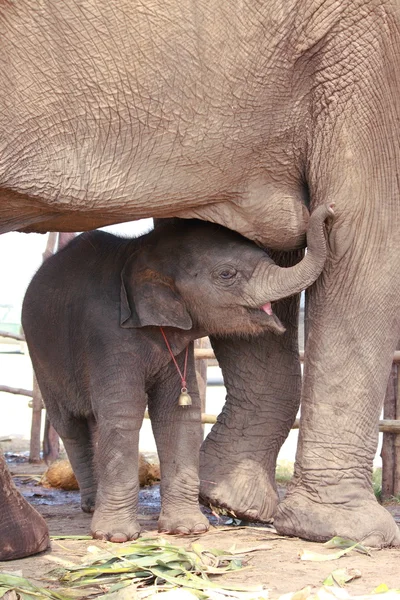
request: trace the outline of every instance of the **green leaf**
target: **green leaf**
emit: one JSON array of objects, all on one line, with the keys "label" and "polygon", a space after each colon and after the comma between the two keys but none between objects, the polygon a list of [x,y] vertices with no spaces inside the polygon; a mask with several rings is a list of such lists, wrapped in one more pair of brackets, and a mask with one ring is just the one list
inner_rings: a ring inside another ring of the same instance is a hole
[{"label": "green leaf", "polygon": [[71,597],[65,594],[61,594],[54,591],[52,592],[44,588],[41,588],[33,584],[26,579],[22,577],[2,573],[0,576],[0,588],[6,591],[10,591],[14,590],[24,598],[30,599],[35,598],[50,598],[56,600],[70,600]]},{"label": "green leaf", "polygon": [[388,584],[379,584],[372,592],[372,594],[384,594],[389,592],[391,595],[394,594],[399,594],[400,596],[400,589],[391,589],[386,585]]},{"label": "green leaf", "polygon": [[228,555],[229,555],[233,554],[229,551],[217,549],[207,549],[206,552],[211,554],[215,556],[216,557]]},{"label": "green leaf", "polygon": [[[105,549],[95,546],[91,547],[85,563],[78,565],[70,565],[53,570],[49,575],[59,583],[57,589],[47,590],[36,586],[23,578],[4,574],[5,579],[0,580],[0,591],[15,590],[23,600],[49,599],[54,600],[73,600],[79,597],[98,596],[101,588],[109,591],[100,597],[112,600],[124,600],[135,595],[136,586],[149,588],[153,583],[165,582],[162,589],[168,589],[170,585],[187,590],[191,590],[197,597],[203,599],[207,598],[206,590],[213,589],[219,595],[224,594],[224,589],[233,592],[252,592],[261,593],[262,588],[226,584],[223,588],[208,578],[207,574],[217,575],[243,568],[244,551],[208,550],[198,543],[193,544],[189,551],[162,538],[143,538],[135,542],[119,546],[107,543]],[[68,586],[69,594],[62,589],[60,585]],[[83,536],[67,536],[71,539],[81,539]],[[250,552],[260,548],[250,548]]]},{"label": "green leaf", "polygon": [[368,549],[360,543],[355,542],[355,541],[344,538],[337,536],[335,536],[323,544],[326,548],[337,548],[346,549],[351,547],[361,553],[365,554],[369,556],[371,555]]},{"label": "green leaf", "polygon": [[[192,573],[188,573],[186,577],[171,577],[165,573],[163,574],[156,569],[152,569],[155,575],[164,579],[171,584],[183,587],[187,587],[199,590],[214,589],[221,589],[220,585],[200,577]],[[243,591],[251,592],[256,591],[262,591],[262,586],[243,586],[231,584],[224,584],[224,590]]]}]

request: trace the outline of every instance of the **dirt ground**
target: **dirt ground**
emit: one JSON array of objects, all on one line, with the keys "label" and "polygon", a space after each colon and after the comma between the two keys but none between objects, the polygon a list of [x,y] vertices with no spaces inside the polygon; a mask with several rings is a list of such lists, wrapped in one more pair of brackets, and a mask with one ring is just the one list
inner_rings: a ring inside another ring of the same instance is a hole
[{"label": "dirt ground", "polygon": [[[380,584],[386,584],[390,588],[400,588],[400,549],[373,551],[369,557],[353,551],[348,555],[338,560],[323,562],[307,562],[299,560],[299,553],[303,550],[327,554],[335,551],[326,549],[322,545],[293,538],[280,538],[271,527],[227,527],[226,521],[219,521],[209,512],[205,511],[213,525],[208,533],[200,537],[167,537],[174,543],[178,543],[187,547],[197,538],[204,547],[229,550],[234,546],[238,549],[264,545],[263,549],[250,554],[249,569],[220,577],[217,582],[222,586],[227,581],[250,585],[263,584],[270,590],[270,596],[273,600],[283,594],[297,591],[307,586],[321,587],[323,581],[333,570],[345,567],[358,569],[362,576],[345,587],[351,595],[368,594]],[[25,475],[42,473],[45,467],[41,465],[35,466],[25,462],[9,462],[9,467],[20,490],[45,518],[53,535],[85,535],[89,534],[90,516],[81,511],[79,503],[79,492],[66,492],[42,487]],[[53,541],[51,549],[41,555],[20,560],[0,563],[0,572],[15,572],[37,583],[49,571],[57,567],[60,559],[79,563],[89,545],[105,546],[103,542],[69,540]],[[157,536],[157,519],[160,508],[159,485],[141,489],[140,498],[139,517],[144,535]],[[387,506],[400,526],[400,505]]]}]

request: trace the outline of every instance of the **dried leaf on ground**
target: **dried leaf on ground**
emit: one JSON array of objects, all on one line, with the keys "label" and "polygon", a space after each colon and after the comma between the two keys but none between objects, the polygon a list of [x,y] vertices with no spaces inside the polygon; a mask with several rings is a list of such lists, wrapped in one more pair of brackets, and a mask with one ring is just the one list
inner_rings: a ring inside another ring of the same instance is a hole
[{"label": "dried leaf on ground", "polygon": [[334,553],[326,554],[322,554],[305,550],[299,553],[299,558],[304,561],[324,562],[327,561],[336,560],[356,549],[356,548],[361,545],[357,542],[353,542],[353,543]]},{"label": "dried leaf on ground", "polygon": [[[212,577],[230,571],[244,568],[246,556],[238,556],[236,552],[207,550],[199,544],[195,544],[189,549],[175,546],[165,539],[148,537],[135,542],[118,546],[110,543],[102,549],[92,545],[83,565],[68,564],[49,573],[47,581],[53,584],[51,589],[40,587],[22,577],[5,573],[0,574],[0,598],[7,594],[9,600],[31,600],[35,599],[66,600],[93,597],[110,600],[127,600],[131,598],[140,598],[151,597],[144,588],[151,586],[158,595],[169,589],[178,590],[181,597],[184,592],[202,600],[207,598],[226,599],[257,600],[267,598],[267,592],[263,586],[243,586],[227,582],[221,587]],[[83,536],[68,536],[69,539],[81,539]],[[250,552],[264,547],[246,549]]]},{"label": "dried leaf on ground", "polygon": [[394,590],[386,590],[379,594],[378,599],[374,592],[370,594],[357,596],[350,595],[348,591],[340,587],[323,587],[316,589],[310,586],[297,592],[286,594],[279,597],[279,600],[379,600],[394,600],[400,597],[400,591]]},{"label": "dried leaf on ground", "polygon": [[323,585],[328,586],[333,586],[344,587],[346,583],[350,582],[357,578],[361,578],[361,573],[358,569],[348,568],[344,568],[340,569],[337,569],[331,572],[329,576],[323,581]]},{"label": "dried leaf on ground", "polygon": [[358,543],[353,540],[351,540],[337,536],[335,536],[323,544],[326,548],[338,548],[343,549],[353,547],[356,551],[369,556],[371,555],[370,551],[364,546],[360,542]]}]

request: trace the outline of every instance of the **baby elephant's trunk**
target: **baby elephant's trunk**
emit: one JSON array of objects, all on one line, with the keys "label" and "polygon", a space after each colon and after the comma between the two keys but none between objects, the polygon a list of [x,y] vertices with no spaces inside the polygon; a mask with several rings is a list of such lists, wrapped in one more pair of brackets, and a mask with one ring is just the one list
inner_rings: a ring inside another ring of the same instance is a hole
[{"label": "baby elephant's trunk", "polygon": [[266,276],[259,280],[266,283],[261,292],[263,299],[269,302],[284,298],[300,292],[312,284],[318,277],[322,271],[326,260],[327,252],[327,247],[324,223],[326,218],[334,214],[333,208],[335,204],[331,203],[332,204],[319,206],[312,214],[309,221],[309,225],[307,233],[307,251],[304,259],[294,266],[289,268],[283,268],[276,265],[265,265]]}]

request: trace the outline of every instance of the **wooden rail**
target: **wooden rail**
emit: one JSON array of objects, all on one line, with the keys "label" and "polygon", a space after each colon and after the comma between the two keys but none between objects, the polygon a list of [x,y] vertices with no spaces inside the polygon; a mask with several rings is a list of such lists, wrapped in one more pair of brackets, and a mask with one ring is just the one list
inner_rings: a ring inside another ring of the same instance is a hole
[{"label": "wooden rail", "polygon": [[[216,358],[214,353],[212,349],[210,348],[208,349],[195,349],[195,359],[199,360],[204,359],[214,359]],[[396,364],[400,364],[400,351],[396,351],[394,354],[393,359],[393,363]],[[304,362],[304,352],[301,351],[299,354],[300,354],[300,360]]]},{"label": "wooden rail", "polygon": [[0,330],[0,337],[13,339],[17,341],[25,341],[25,337],[22,335]]},{"label": "wooden rail", "polygon": [[16,388],[8,386],[2,385],[0,385],[0,392],[4,392],[14,394],[27,396],[32,398],[33,394],[32,390],[28,390],[21,388]]},{"label": "wooden rail", "polygon": [[[379,420],[379,432],[390,433],[395,433],[400,434],[400,420]],[[213,424],[217,421],[217,416],[215,415],[203,413],[202,416],[202,423],[209,424]],[[292,426],[292,429],[299,429],[300,419],[296,419]]]},{"label": "wooden rail", "polygon": [[[379,420],[379,432],[400,434],[400,420]],[[201,418],[202,424],[212,424],[216,423],[218,415],[210,414],[206,413],[202,413]],[[300,419],[296,419],[292,426],[292,429],[299,429]],[[146,419],[150,418],[147,410],[146,409],[144,417]]]},{"label": "wooden rail", "polygon": [[[214,359],[216,358],[212,348],[196,348],[194,352],[195,352],[195,357],[197,360],[206,359]],[[10,338],[14,339],[18,341],[25,341],[25,336],[16,334],[4,331],[0,331],[0,337]],[[396,351],[394,354],[393,361],[394,364],[400,364],[400,351]],[[304,352],[301,351],[299,354],[300,356],[300,360],[303,361],[304,359]]]},{"label": "wooden rail", "polygon": [[[392,420],[387,419],[379,421],[379,432],[387,433],[400,434],[400,420]],[[212,349],[207,349],[201,348],[199,349],[195,349],[195,357],[197,360],[208,359],[216,359]],[[13,388],[6,386],[0,386],[0,392],[5,392],[23,395],[30,397],[32,397],[32,391],[18,388]],[[202,418],[201,420],[202,424],[214,424],[217,419],[217,415],[202,413]],[[394,364],[400,364],[400,351],[396,351],[394,354],[393,361]],[[292,429],[298,429],[299,427],[300,420],[297,418],[293,424]],[[304,352],[300,352],[300,360],[304,361]],[[146,410],[145,419],[149,419],[148,413]],[[22,342],[23,337],[18,335]],[[15,334],[10,336],[16,338]]]}]

